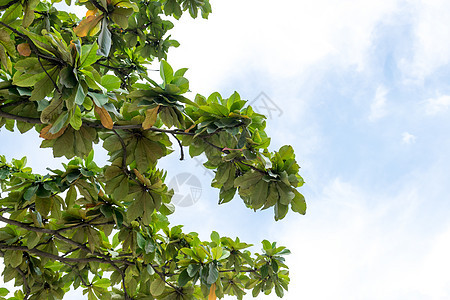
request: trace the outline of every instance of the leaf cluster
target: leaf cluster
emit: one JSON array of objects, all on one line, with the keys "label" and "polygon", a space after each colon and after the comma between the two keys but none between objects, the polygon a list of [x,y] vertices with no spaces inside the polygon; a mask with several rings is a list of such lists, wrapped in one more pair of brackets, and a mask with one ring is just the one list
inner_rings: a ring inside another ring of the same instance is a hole
[{"label": "leaf cluster", "polygon": [[[208,0],[90,0],[66,1],[67,5],[84,6],[88,13],[81,19],[69,12],[58,10],[53,4],[61,1],[0,0],[0,128],[23,133],[34,128],[42,139],[41,148],[51,148],[55,157],[65,157],[70,160],[61,170],[53,170],[47,175],[34,174],[26,165],[26,158],[9,163],[0,155],[0,221],[6,224],[0,231],[0,255],[4,257],[5,267],[3,275],[5,281],[13,280],[23,288],[8,299],[61,299],[70,287],[81,287],[89,299],[205,299],[233,295],[240,299],[249,289],[255,297],[261,292],[268,294],[273,290],[281,298],[289,282],[287,267],[282,256],[289,251],[263,240],[263,253],[252,255],[247,249],[251,245],[213,233],[210,241],[201,241],[196,233],[184,233],[180,226],[169,227],[167,216],[174,212],[173,193],[165,184],[166,172],[157,168],[159,160],[174,151],[172,141],[176,141],[182,160],[186,148],[191,157],[206,154],[205,166],[216,173],[211,185],[219,190],[219,204],[228,203],[238,194],[247,207],[253,210],[273,208],[275,220],[283,219],[289,210],[305,215],[306,207],[304,196],[296,189],[304,185],[292,147],[287,145],[274,152],[269,151],[270,140],[265,131],[266,117],[255,112],[237,92],[226,98],[216,92],[208,96],[197,95],[191,101],[186,67],[175,71],[167,61],[168,50],[179,45],[169,34],[174,25],[167,16],[179,19],[185,11],[192,17],[207,17],[212,11]],[[109,162],[101,168],[93,160],[93,146],[97,142],[108,152]],[[159,65],[159,74],[149,69]]]}]

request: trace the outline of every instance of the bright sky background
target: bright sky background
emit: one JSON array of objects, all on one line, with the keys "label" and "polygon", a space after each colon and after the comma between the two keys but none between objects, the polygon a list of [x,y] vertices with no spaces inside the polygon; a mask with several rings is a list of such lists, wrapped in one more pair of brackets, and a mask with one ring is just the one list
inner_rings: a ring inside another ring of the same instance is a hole
[{"label": "bright sky background", "polygon": [[[178,150],[161,164],[169,170],[169,179],[182,172],[193,172],[202,182],[202,196],[196,204],[187,208],[179,208],[171,218],[173,225],[185,224],[185,231],[197,231],[206,239],[212,230],[258,245],[263,238],[287,246],[292,252],[288,259],[291,275],[291,283],[285,299],[450,299],[450,204],[447,174],[450,166],[450,84],[450,2],[442,0],[377,1],[321,0],[312,1],[294,0],[278,2],[264,0],[224,1],[212,0],[213,13],[208,20],[190,20],[186,17],[173,30],[172,35],[182,46],[169,52],[169,61],[175,69],[187,67],[192,91],[207,95],[217,90],[227,97],[236,89],[244,99],[252,101],[263,91],[281,110],[281,116],[275,112],[267,122],[267,131],[272,138],[271,151],[289,143],[294,147],[306,185],[300,189],[307,199],[308,211],[306,217],[290,212],[284,220],[275,223],[272,211],[256,213],[246,209],[239,198],[223,206],[217,206],[218,191],[209,187],[210,175],[193,159],[178,163]],[[47,149],[38,149],[39,141],[34,131],[21,137],[1,130],[0,154],[6,153],[8,158],[28,156],[29,165],[41,172],[47,166],[58,166]],[[265,114],[262,99],[258,98],[253,105]],[[276,299],[276,295],[270,295],[261,299]]]}]

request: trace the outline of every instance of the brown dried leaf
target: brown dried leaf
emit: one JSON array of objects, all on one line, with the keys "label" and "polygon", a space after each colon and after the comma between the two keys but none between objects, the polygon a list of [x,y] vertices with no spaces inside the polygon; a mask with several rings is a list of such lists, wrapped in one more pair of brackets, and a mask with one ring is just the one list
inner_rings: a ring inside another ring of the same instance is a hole
[{"label": "brown dried leaf", "polygon": [[157,119],[157,115],[159,110],[160,105],[158,105],[158,106],[152,109],[147,109],[145,114],[146,116],[144,121],[142,124],[143,129],[146,130],[151,128],[155,123]]},{"label": "brown dried leaf", "polygon": [[99,107],[95,105],[95,111],[98,115],[102,124],[105,128],[112,129],[114,124],[112,119],[110,115],[107,110],[103,107]]},{"label": "brown dried leaf", "polygon": [[91,31],[91,30],[95,28],[98,23],[102,20],[103,16],[103,14],[99,15],[90,15],[88,16],[80,22],[78,26],[73,29],[75,30],[73,30],[78,37],[84,37],[88,35]]},{"label": "brown dried leaf", "polygon": [[31,51],[30,47],[28,43],[22,43],[18,45],[17,44],[17,49],[20,55],[25,56],[29,56],[31,55]]},{"label": "brown dried leaf", "polygon": [[47,140],[55,139],[61,136],[65,131],[67,127],[68,126],[63,127],[61,130],[54,134],[50,133],[49,131],[52,127],[54,125],[50,124],[49,124],[41,130],[39,137],[43,138]]}]

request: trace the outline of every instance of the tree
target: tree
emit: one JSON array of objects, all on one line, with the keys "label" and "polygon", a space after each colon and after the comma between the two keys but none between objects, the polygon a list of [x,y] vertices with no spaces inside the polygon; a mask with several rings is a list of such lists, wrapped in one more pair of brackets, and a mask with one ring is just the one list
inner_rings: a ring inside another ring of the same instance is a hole
[{"label": "tree", "polygon": [[[179,19],[187,10],[192,18],[207,18],[211,10],[208,0],[78,0],[76,4],[87,8],[86,16],[80,20],[74,14],[56,9],[51,2],[31,0],[0,0],[0,79],[0,126],[12,131],[16,128],[22,133],[34,128],[43,140],[41,146],[52,148],[54,156],[70,159],[62,168],[45,175],[34,174],[26,164],[26,157],[8,162],[0,155],[0,220],[4,225],[0,230],[0,254],[4,260],[3,279],[21,287],[10,299],[61,299],[70,287],[82,289],[89,299],[213,299],[233,294],[240,300],[247,289],[256,297],[260,292],[269,293],[274,289],[280,298],[288,287],[289,277],[283,256],[290,251],[264,239],[262,254],[252,254],[246,249],[252,245],[211,232],[210,241],[201,241],[196,233],[184,233],[181,226],[170,227],[167,216],[175,210],[171,200],[173,193],[164,182],[167,173],[157,168],[158,160],[172,152],[171,135],[184,160],[183,148],[187,146],[191,157],[206,154],[205,166],[216,171],[211,186],[220,189],[219,204],[230,202],[237,192],[247,207],[256,211],[273,207],[275,220],[283,219],[289,208],[304,215],[306,208],[304,197],[295,189],[303,184],[292,147],[284,146],[274,152],[268,152],[270,140],[265,131],[265,116],[255,113],[236,92],[226,99],[216,92],[207,97],[196,95],[193,101],[184,96],[189,90],[189,83],[185,76],[187,69],[174,70],[166,61],[168,49],[179,45],[167,33],[174,25],[164,15]],[[92,144],[100,142],[108,152],[109,164],[101,168],[93,161]],[[150,64],[160,60],[160,80],[147,72]],[[0,299],[6,299],[7,289],[0,288]]]}]

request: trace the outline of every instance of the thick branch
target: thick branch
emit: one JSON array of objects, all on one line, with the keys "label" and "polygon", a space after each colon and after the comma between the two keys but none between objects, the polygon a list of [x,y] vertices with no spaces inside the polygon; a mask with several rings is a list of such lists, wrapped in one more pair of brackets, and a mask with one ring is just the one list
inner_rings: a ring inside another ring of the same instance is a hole
[{"label": "thick branch", "polygon": [[[61,235],[58,231],[44,228],[39,228],[28,225],[18,221],[13,220],[0,216],[0,221],[4,222],[8,224],[17,226],[24,229],[31,231],[44,233],[53,235],[53,236],[78,248],[83,250],[88,253],[91,253],[90,249],[86,247],[86,245],[76,242],[68,238]],[[92,254],[102,258],[102,262],[112,265],[115,269],[120,270],[115,263],[115,261],[111,260],[107,255],[94,251]],[[118,261],[124,263],[127,261]]]},{"label": "thick branch", "polygon": [[13,119],[17,121],[20,121],[32,124],[42,124],[42,122],[40,120],[40,119],[28,117],[19,116],[15,115],[5,112],[0,109],[0,117],[3,117],[9,119]]},{"label": "thick branch", "polygon": [[[0,242],[0,249],[4,250],[8,250],[21,251],[28,252],[42,257],[46,257],[56,261],[59,261],[65,263],[82,263],[97,262],[105,264],[111,264],[110,262],[103,259],[97,257],[79,258],[69,258],[56,255],[39,250],[35,248],[28,249],[30,248],[24,246],[8,245]],[[121,260],[117,261],[114,262],[125,262]]]}]

